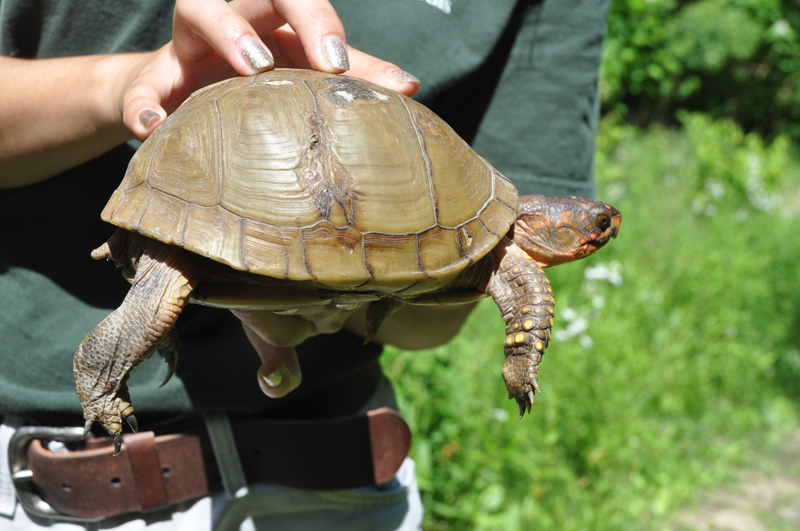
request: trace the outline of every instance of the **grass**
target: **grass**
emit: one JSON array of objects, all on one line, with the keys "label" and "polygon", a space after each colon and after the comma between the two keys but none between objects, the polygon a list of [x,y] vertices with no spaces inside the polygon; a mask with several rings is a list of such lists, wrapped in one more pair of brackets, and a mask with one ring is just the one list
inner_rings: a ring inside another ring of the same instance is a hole
[{"label": "grass", "polygon": [[659,529],[666,526],[676,509],[687,504],[700,489],[727,481],[757,453],[771,452],[797,426],[800,407],[800,240],[797,236],[800,164],[783,138],[767,146],[756,137],[744,135],[733,123],[687,114],[680,132],[653,128],[645,132],[606,119],[601,130],[597,156],[599,196],[624,212],[620,238],[587,260],[547,270],[557,299],[555,335],[540,369],[541,390],[530,416],[519,422],[516,404],[508,399],[501,376],[503,324],[492,301],[483,301],[454,342],[436,349],[414,353],[388,348],[383,366],[394,383],[402,409],[415,435],[412,448],[426,512],[425,530],[598,530]]}]

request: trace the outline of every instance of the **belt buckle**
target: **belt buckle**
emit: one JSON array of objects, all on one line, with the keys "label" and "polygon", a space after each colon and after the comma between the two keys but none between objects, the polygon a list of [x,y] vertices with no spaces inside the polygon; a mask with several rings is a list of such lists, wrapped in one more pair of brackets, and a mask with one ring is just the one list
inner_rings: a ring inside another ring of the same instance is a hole
[{"label": "belt buckle", "polygon": [[[100,521],[104,517],[82,517],[67,515],[55,509],[42,499],[36,491],[33,482],[33,474],[27,465],[27,448],[32,439],[56,439],[74,441],[82,439],[84,429],[80,427],[60,427],[24,426],[17,429],[9,442],[8,456],[9,466],[18,499],[28,513],[45,519],[75,522],[91,522]],[[91,438],[91,433],[86,436]]]}]

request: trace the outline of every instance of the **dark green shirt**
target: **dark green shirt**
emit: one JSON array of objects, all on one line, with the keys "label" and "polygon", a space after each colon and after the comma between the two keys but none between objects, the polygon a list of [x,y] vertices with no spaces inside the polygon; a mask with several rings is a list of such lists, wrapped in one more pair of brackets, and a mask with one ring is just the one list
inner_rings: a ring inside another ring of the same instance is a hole
[{"label": "dark green shirt", "polygon": [[[594,138],[598,114],[597,77],[608,0],[550,0],[543,2],[504,0],[333,0],[333,4],[344,23],[350,45],[397,64],[423,80],[418,98],[450,123],[485,158],[515,182],[520,192],[592,196]],[[88,253],[107,239],[114,229],[99,219],[99,212],[121,179],[134,148],[126,144],[96,159],[37,185],[0,192],[0,412],[35,413],[52,412],[81,413],[72,378],[72,356],[85,334],[122,302],[128,285],[109,263],[92,261]],[[216,409],[254,413],[314,392],[375,360],[381,351],[377,345],[361,346],[359,339],[344,333],[314,338],[298,349],[303,373],[303,385],[283,400],[271,400],[260,393],[255,377],[260,361],[243,334],[239,322],[227,311],[189,306],[177,322],[185,353],[176,377],[159,389],[167,368],[157,355],[133,371],[129,384],[137,411],[174,412]],[[156,49],[171,38],[172,3],[153,0],[110,2],[104,0],[0,0],[0,53],[29,59]]]}]

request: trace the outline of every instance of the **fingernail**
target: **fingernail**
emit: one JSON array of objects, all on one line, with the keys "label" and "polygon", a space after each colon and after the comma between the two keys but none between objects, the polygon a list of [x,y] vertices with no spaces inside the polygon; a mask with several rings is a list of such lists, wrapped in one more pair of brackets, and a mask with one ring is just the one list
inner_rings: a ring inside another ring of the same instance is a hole
[{"label": "fingernail", "polygon": [[343,41],[338,36],[332,35],[324,38],[323,41],[323,46],[328,62],[332,67],[343,70],[349,70],[350,67],[346,47]]},{"label": "fingernail", "polygon": [[283,380],[283,376],[280,369],[276,369],[268,375],[263,376],[265,383],[269,386],[274,388],[279,386]]},{"label": "fingernail", "polygon": [[250,36],[242,36],[236,44],[240,52],[252,68],[257,70],[269,67],[274,64],[274,60],[263,46]]},{"label": "fingernail", "polygon": [[140,111],[138,116],[138,120],[145,128],[149,127],[153,120],[159,118],[159,113],[152,109],[147,108]]},{"label": "fingernail", "polygon": [[409,82],[413,82],[418,83],[420,80],[416,77],[408,72],[400,69],[397,69],[389,71],[389,75],[396,81],[400,83]]}]

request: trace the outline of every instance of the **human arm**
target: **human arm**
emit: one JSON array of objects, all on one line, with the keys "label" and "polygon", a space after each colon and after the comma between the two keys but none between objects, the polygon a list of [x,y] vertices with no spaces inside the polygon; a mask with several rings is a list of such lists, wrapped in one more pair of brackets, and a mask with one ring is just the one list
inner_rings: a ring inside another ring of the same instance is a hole
[{"label": "human arm", "polygon": [[[41,59],[0,58],[0,89],[3,95],[0,107],[0,189],[36,183],[93,158],[135,136],[145,138],[193,91],[212,82],[238,74],[251,75],[273,67],[253,50],[269,50],[277,66],[309,68],[338,73],[343,71],[340,57],[331,62],[323,44],[333,36],[344,42],[344,28],[327,0],[236,0],[228,4],[221,0],[178,0],[173,21],[173,40],[152,52]],[[417,82],[398,79],[396,66],[349,48],[349,75],[364,78],[409,95],[416,91]]]}]

